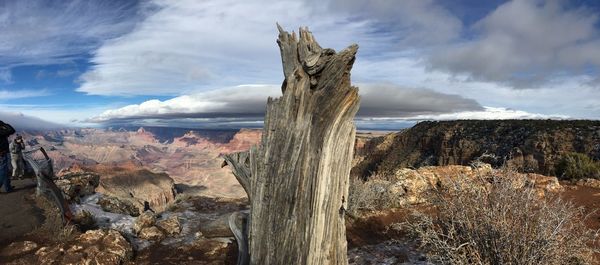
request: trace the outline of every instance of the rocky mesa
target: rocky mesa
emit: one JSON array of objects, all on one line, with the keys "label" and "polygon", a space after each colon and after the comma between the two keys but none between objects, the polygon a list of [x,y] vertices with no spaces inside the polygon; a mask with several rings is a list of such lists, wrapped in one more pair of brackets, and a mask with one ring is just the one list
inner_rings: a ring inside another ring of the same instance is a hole
[{"label": "rocky mesa", "polygon": [[352,171],[352,175],[365,178],[374,174],[393,174],[398,168],[418,168],[423,166],[468,165],[474,162],[482,162],[490,164],[495,168],[506,165],[523,172],[555,176],[556,166],[563,155],[574,152],[585,154],[596,161],[600,159],[600,121],[568,120],[460,120],[458,121],[432,121],[422,122],[409,129],[381,137],[374,138],[363,144],[362,150],[357,150],[356,164]]}]

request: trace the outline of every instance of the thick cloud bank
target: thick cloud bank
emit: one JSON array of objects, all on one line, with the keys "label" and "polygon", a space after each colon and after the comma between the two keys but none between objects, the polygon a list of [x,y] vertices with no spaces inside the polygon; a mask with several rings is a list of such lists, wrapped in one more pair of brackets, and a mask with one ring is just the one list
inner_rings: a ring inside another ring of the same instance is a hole
[{"label": "thick cloud bank", "polygon": [[[107,111],[91,119],[89,121],[104,123],[119,120],[147,119],[213,118],[225,118],[229,117],[246,118],[263,118],[267,97],[277,97],[281,95],[280,86],[268,85],[244,85],[190,95],[186,95],[163,101],[153,100],[112,110]],[[451,113],[459,111],[479,111],[484,109],[476,101],[456,95],[445,94],[426,89],[407,88],[390,85],[367,85],[360,86],[361,104],[358,117],[412,117],[417,115]]]},{"label": "thick cloud bank", "polygon": [[13,126],[17,131],[26,130],[33,130],[35,131],[40,130],[44,130],[64,128],[65,126],[58,124],[46,121],[35,117],[24,115],[21,113],[10,112],[6,112],[0,111],[0,120]]}]

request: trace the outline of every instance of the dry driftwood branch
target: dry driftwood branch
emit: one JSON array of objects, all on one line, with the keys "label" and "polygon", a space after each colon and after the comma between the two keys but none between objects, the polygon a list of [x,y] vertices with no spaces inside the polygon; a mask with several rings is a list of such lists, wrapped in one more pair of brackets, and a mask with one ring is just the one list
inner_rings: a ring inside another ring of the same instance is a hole
[{"label": "dry driftwood branch", "polygon": [[280,48],[285,79],[282,85],[282,96],[276,99],[268,98],[262,140],[258,147],[245,152],[225,156],[226,163],[232,166],[234,174],[248,194],[251,206],[248,223],[248,247],[251,264],[347,264],[347,248],[344,219],[344,214],[347,204],[349,179],[355,134],[353,119],[359,107],[358,89],[350,84],[350,73],[358,46],[352,45],[338,53],[331,49],[322,49],[308,28],[300,28],[298,37],[285,31],[278,24],[279,36],[277,42]]}]

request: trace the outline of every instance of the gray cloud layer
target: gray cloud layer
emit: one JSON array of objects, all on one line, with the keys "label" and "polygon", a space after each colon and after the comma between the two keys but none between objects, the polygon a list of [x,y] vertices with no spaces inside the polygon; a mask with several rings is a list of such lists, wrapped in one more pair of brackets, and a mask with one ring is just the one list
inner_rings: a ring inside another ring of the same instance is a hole
[{"label": "gray cloud layer", "polygon": [[21,113],[8,112],[0,111],[0,120],[13,126],[17,131],[26,130],[43,130],[63,128],[65,126],[43,120],[35,117],[24,115]]},{"label": "gray cloud layer", "polygon": [[423,88],[406,88],[388,84],[382,85],[369,85],[361,86],[361,107],[357,116],[370,117],[409,117],[419,115],[449,113],[465,111],[474,111],[483,110],[483,108],[479,103],[472,99],[465,98],[459,95],[446,94]]},{"label": "gray cloud layer", "polygon": [[[256,85],[252,86],[239,86],[177,97],[166,101],[152,100],[136,105],[131,105],[113,110],[109,110],[89,120],[93,122],[108,123],[118,120],[147,119],[158,119],[208,118],[223,117],[259,118],[263,116],[267,97],[277,97],[281,94],[279,86],[271,85]],[[407,117],[428,114],[438,114],[465,111],[479,111],[484,109],[474,100],[455,95],[445,94],[426,89],[407,88],[387,84],[383,85],[365,85],[360,87],[361,101],[361,108],[358,113],[358,117]]]},{"label": "gray cloud layer", "polygon": [[599,18],[597,14],[583,8],[569,9],[565,1],[515,0],[506,3],[475,24],[471,30],[475,33],[475,39],[444,47],[433,55],[429,63],[430,67],[457,73],[465,73],[477,79],[505,83],[518,87],[534,87],[558,79],[569,78],[574,75],[587,75],[591,69],[597,75],[600,68],[600,32],[597,28]]}]

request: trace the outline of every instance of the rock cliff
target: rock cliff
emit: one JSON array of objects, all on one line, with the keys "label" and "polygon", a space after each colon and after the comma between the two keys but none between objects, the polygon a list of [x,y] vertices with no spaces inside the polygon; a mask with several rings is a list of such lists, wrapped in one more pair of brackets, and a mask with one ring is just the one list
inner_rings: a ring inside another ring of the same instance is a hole
[{"label": "rock cliff", "polygon": [[159,173],[154,173],[147,170],[136,170],[132,171],[123,171],[112,174],[105,174],[101,179],[97,191],[105,195],[118,198],[122,200],[129,200],[134,206],[138,208],[140,213],[144,211],[146,202],[150,208],[157,212],[162,212],[166,210],[175,199],[175,194],[174,181],[167,174]]},{"label": "rock cliff", "polygon": [[600,121],[564,120],[463,120],[457,121],[422,122],[409,129],[382,137],[374,138],[363,144],[362,149],[357,151],[356,164],[351,173],[355,176],[366,178],[374,174],[393,174],[398,168],[411,167],[453,165],[468,165],[476,161],[488,163],[495,167],[508,165],[522,172],[555,175],[555,166],[563,155],[570,152],[583,153],[596,160],[600,160]]}]

